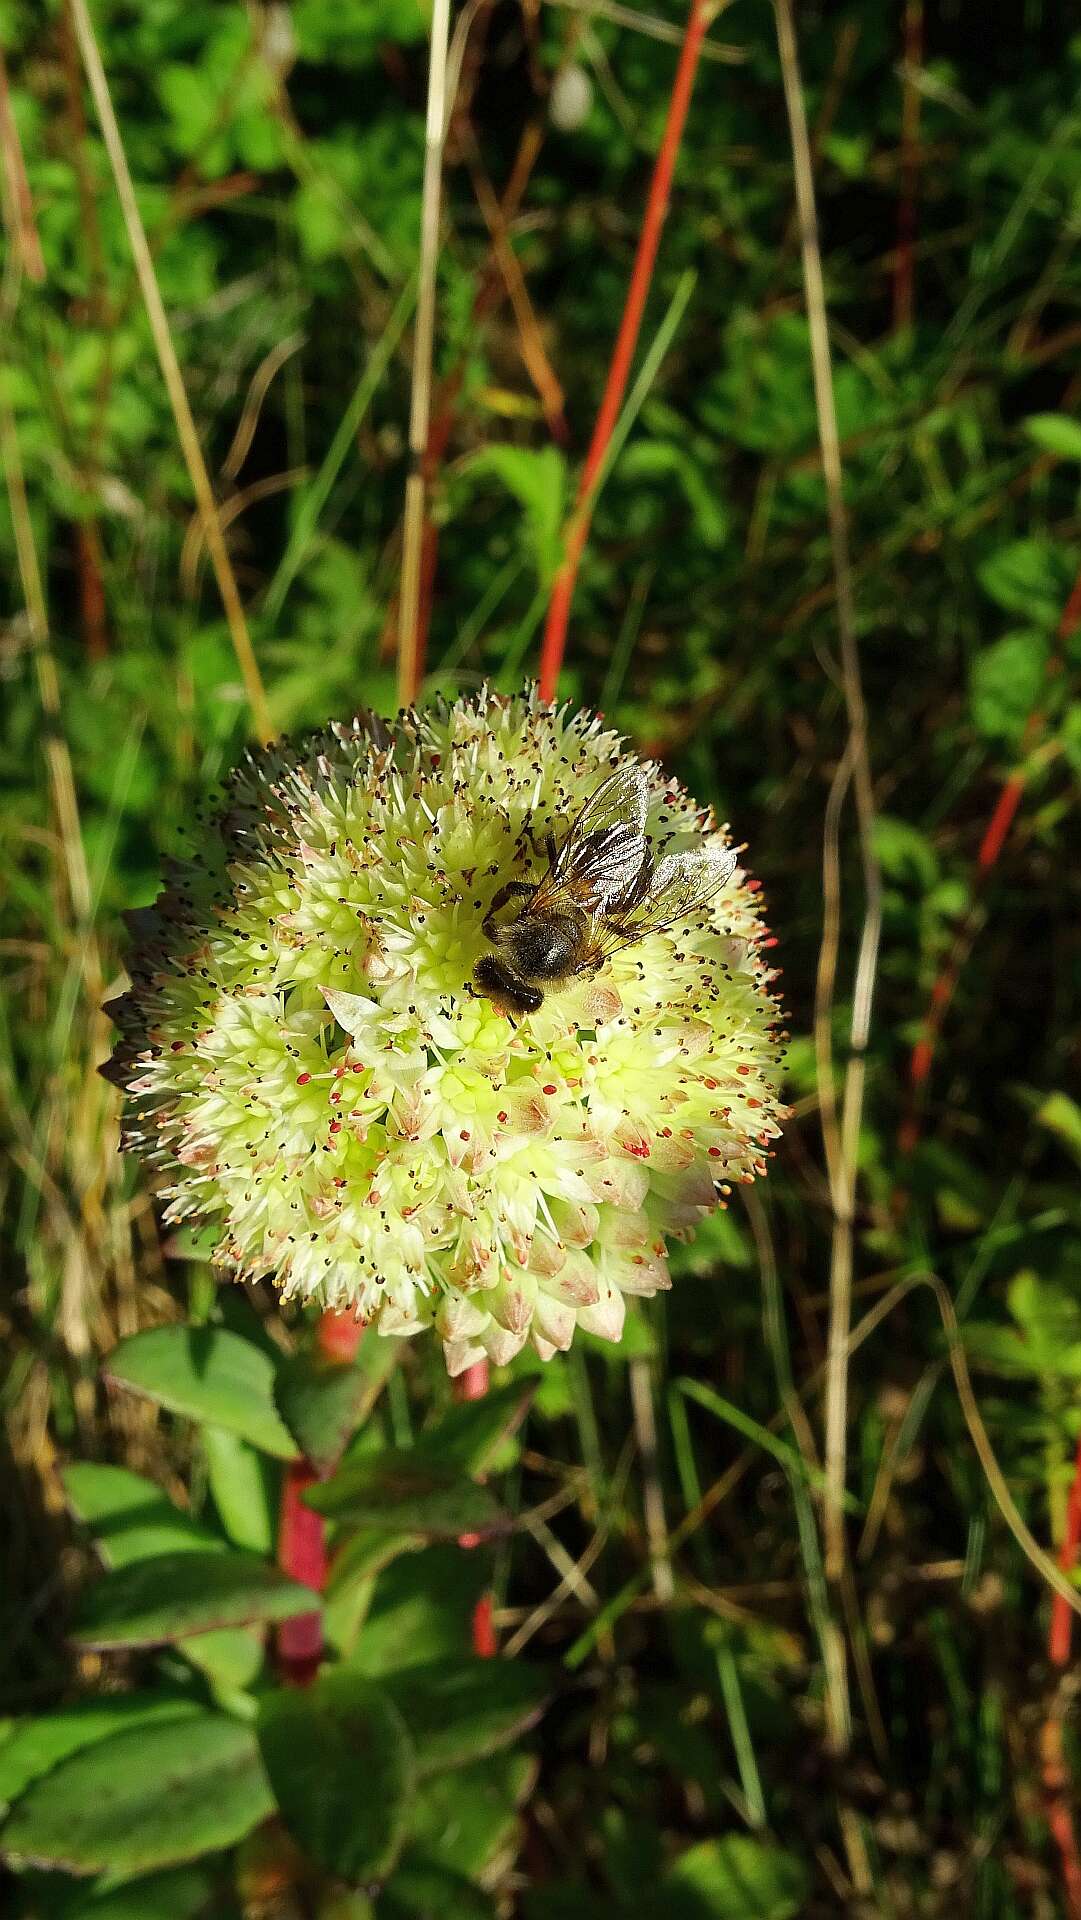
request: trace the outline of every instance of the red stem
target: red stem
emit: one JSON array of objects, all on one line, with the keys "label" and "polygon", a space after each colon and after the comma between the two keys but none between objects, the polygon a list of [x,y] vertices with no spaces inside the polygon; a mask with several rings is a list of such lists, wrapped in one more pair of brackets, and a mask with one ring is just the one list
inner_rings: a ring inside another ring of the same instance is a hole
[{"label": "red stem", "polygon": [[[286,1467],[281,1490],[277,1557],[280,1570],[319,1593],[324,1589],[327,1567],[324,1519],[304,1503],[301,1495],[320,1478],[313,1464],[306,1460],[299,1460]],[[283,1622],[277,1630],[276,1642],[279,1668],[287,1685],[306,1686],[316,1677],[323,1648],[320,1613],[314,1611]],[[315,1345],[317,1353],[325,1359],[344,1365],[351,1364],[364,1331],[364,1321],[329,1309],[322,1313],[316,1330]]]},{"label": "red stem", "polygon": [[915,271],[915,247],[917,228],[917,198],[920,157],[919,128],[921,96],[915,79],[923,61],[923,0],[907,0],[904,17],[903,42],[904,68],[900,160],[900,192],[893,288],[893,324],[896,331],[911,326],[914,312]]},{"label": "red stem", "polygon": [[[1078,1439],[1074,1472],[1067,1505],[1063,1538],[1059,1555],[1059,1567],[1067,1577],[1072,1573],[1081,1543],[1081,1438]],[[1052,1602],[1048,1647],[1049,1658],[1052,1664],[1061,1668],[1068,1665],[1070,1657],[1073,1610],[1064,1598],[1055,1593]]]},{"label": "red stem", "polygon": [[[321,1592],[326,1578],[325,1523],[300,1497],[319,1478],[309,1462],[302,1460],[288,1465],[282,1485],[277,1562],[284,1573]],[[312,1611],[283,1622],[276,1631],[279,1668],[287,1685],[306,1686],[315,1678],[322,1651],[321,1613]]]},{"label": "red stem", "polygon": [[[474,1654],[480,1658],[495,1658],[498,1652],[498,1643],[493,1622],[493,1595],[487,1590],[476,1601],[472,1617],[471,1635]],[[464,1370],[456,1379],[454,1385],[455,1398],[463,1403],[485,1397],[489,1388],[490,1372],[488,1359],[482,1359]],[[470,1550],[480,1543],[476,1535],[463,1534],[458,1541],[463,1549]]]},{"label": "red stem", "polygon": [[622,317],[613,352],[601,404],[579,483],[578,506],[566,532],[564,558],[555,581],[543,639],[539,679],[542,700],[555,700],[578,571],[592,516],[592,495],[600,468],[617,421],[630,372],[668,206],[671,184],[709,15],[706,0],[692,0],[662,139],[654,169]]}]

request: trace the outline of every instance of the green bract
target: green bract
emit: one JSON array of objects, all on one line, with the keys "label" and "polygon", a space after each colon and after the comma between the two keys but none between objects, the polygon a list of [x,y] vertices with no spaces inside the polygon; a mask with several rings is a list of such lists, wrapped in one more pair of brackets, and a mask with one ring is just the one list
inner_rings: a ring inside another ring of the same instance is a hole
[{"label": "green bract", "polygon": [[[618,952],[600,972],[548,993],[540,1010],[513,1023],[470,985],[475,962],[489,949],[481,919],[504,881],[541,875],[545,831],[560,835],[625,754],[621,740],[592,716],[486,693],[383,722],[369,715],[254,754],[230,779],[226,806],[192,861],[174,864],[156,907],[133,914],[132,988],[110,1007],[123,1036],[108,1073],[127,1089],[125,1142],[167,1173],[168,1219],[206,1218],[221,1225],[215,1259],[239,1279],[271,1274],[285,1295],[354,1311],[384,1334],[411,1335],[434,1325],[454,1375],[485,1355],[504,1364],[530,1339],[542,1358],[570,1345],[576,1325],[618,1340],[627,1296],[668,1287],[665,1235],[684,1235],[730,1183],[765,1171],[764,1151],[778,1132],[779,1013],[761,950],[765,934],[754,887],[742,871],[694,917]],[[712,831],[710,818],[655,765],[647,765],[650,836],[679,848]]]}]

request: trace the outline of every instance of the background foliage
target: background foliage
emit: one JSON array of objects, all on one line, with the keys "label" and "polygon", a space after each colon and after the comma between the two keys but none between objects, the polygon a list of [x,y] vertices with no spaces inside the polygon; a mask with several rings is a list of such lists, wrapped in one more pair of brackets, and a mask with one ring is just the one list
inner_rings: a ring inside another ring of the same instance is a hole
[{"label": "background foliage", "polygon": [[[358,1914],[388,1872],[379,1915],[620,1916],[649,1898],[671,1916],[1069,1915],[1069,1801],[1080,1773],[1069,1678],[1047,1662],[1046,1593],[1003,1527],[965,1432],[932,1293],[906,1291],[851,1360],[849,1581],[823,1586],[815,1525],[831,1222],[812,1035],[826,798],[847,738],[790,161],[771,8],[740,0],[710,30],[643,336],[690,296],[598,507],[579,585],[562,691],[601,708],[732,819],[766,885],[791,1008],[793,1121],[762,1198],[718,1217],[685,1254],[664,1311],[642,1313],[621,1351],[577,1353],[543,1373],[525,1429],[499,1439],[530,1367],[513,1367],[491,1424],[452,1405],[432,1355],[360,1352],[344,1421],[369,1494],[389,1448],[416,1456],[407,1554],[353,1506],[346,1576],[328,1602],[329,1666],[301,1728],[264,1652],[265,1629],[306,1602],[272,1566],[278,1479],[302,1418],[280,1383],[305,1329],[281,1325],[270,1297],[219,1293],[190,1240],[162,1241],[134,1169],[118,1162],[100,1002],[121,975],[120,909],[153,897],[160,858],[248,737],[249,720],[65,5],[2,0],[9,97],[3,336],[2,872],[5,1397],[13,1455],[0,1656],[9,1722],[0,1755],[10,1855],[89,1873],[19,1871],[16,1911],[73,1916]],[[1077,884],[1069,837],[1081,752],[1077,635],[1062,618],[1080,561],[1081,119],[1073,10],[1048,0],[1005,11],[850,0],[798,10],[814,152],[885,898],[856,1213],[856,1319],[912,1275],[935,1272],[954,1299],[991,1444],[1035,1536],[1061,1540],[1081,1419],[1076,1067]],[[393,652],[428,26],[420,0],[100,1],[94,15],[159,276],[278,728],[396,703]],[[439,289],[435,575],[425,688],[516,684],[532,670],[567,504],[595,413],[671,83],[682,14],[480,0],[451,120]],[[117,1340],[181,1318],[252,1355],[200,1404],[175,1345],[135,1396],[98,1373]],[[526,1524],[468,1555],[424,1463],[447,1450]],[[841,962],[832,1020],[842,1069],[860,911],[858,847],[845,825]],[[305,1743],[380,1764],[379,1791],[336,1804],[296,1759]],[[846,1752],[825,1739],[829,1620],[847,1635],[856,1725]],[[476,1672],[467,1652],[472,1601],[490,1581],[508,1661]],[[918,1101],[910,1065],[942,969],[957,985]],[[35,640],[15,548],[20,526],[41,556],[51,629]],[[990,862],[983,832],[1008,779],[1024,789],[1004,850]],[[167,1554],[174,1611],[163,1634],[139,1566]],[[56,814],[69,755],[77,807]]]}]

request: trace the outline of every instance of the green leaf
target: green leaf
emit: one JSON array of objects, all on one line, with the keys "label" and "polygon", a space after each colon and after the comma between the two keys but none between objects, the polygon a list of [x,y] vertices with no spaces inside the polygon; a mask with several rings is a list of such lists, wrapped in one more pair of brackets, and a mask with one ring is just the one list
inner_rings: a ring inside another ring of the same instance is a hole
[{"label": "green leaf", "polygon": [[215,1888],[215,1878],[207,1869],[189,1866],[140,1878],[121,1886],[93,1892],[71,1910],[67,1920],[194,1920],[205,1913]]},{"label": "green leaf", "polygon": [[974,727],[986,738],[1016,744],[1020,742],[1028,717],[1038,702],[1044,687],[1048,647],[1046,638],[1036,631],[1020,631],[1004,636],[976,657],[970,673],[970,707]]},{"label": "green leaf", "polygon": [[410,1850],[403,1856],[379,1901],[380,1920],[496,1920],[497,1909],[491,1897],[466,1878]]},{"label": "green leaf", "polygon": [[125,1468],[95,1463],[74,1463],[60,1470],[66,1495],[75,1516],[91,1529],[105,1565],[116,1568],[171,1552],[224,1550],[225,1544],[218,1535],[172,1503],[152,1481]]},{"label": "green leaf", "polygon": [[1057,621],[1062,595],[1062,557],[1052,542],[1034,539],[1023,539],[1009,543],[990,556],[979,569],[979,581],[985,592],[999,607],[1050,628]]},{"label": "green leaf", "polygon": [[228,1429],[207,1424],[203,1427],[202,1436],[211,1493],[224,1530],[233,1546],[266,1556],[273,1552],[277,1501],[276,1471],[261,1453]]},{"label": "green leaf", "polygon": [[105,1379],[138,1393],[179,1414],[224,1427],[278,1458],[295,1459],[298,1447],[279,1416],[274,1400],[275,1363],[267,1352],[223,1328],[169,1326],[134,1335],[114,1349],[105,1367]]},{"label": "green leaf", "polygon": [[806,1870],[795,1854],[744,1834],[731,1834],[719,1840],[704,1842],[685,1851],[663,1878],[658,1909],[670,1920],[790,1920],[803,1906],[809,1891]]},{"label": "green leaf", "polygon": [[411,1837],[419,1853],[468,1879],[496,1878],[511,1862],[517,1847],[518,1810],[536,1780],[537,1766],[530,1757],[514,1753],[494,1755],[473,1765],[431,1775],[420,1784],[411,1820]]},{"label": "green leaf", "polygon": [[875,820],[873,837],[875,850],[884,874],[888,878],[904,882],[914,880],[925,890],[931,889],[938,877],[938,861],[933,847],[927,836],[911,822],[886,814],[878,814]]},{"label": "green leaf", "polygon": [[435,1424],[418,1435],[414,1450],[416,1455],[459,1467],[465,1474],[478,1475],[487,1471],[507,1437],[519,1428],[529,1409],[536,1388],[519,1380],[495,1389],[479,1399],[454,1403],[442,1415]]},{"label": "green leaf", "polygon": [[353,1433],[363,1423],[398,1359],[394,1342],[377,1339],[363,1340],[355,1363],[343,1364],[312,1353],[296,1354],[281,1368],[276,1385],[277,1406],[304,1455],[322,1472],[334,1468]]},{"label": "green leaf", "polygon": [[0,1802],[10,1803],[18,1798],[30,1783],[75,1753],[132,1726],[146,1727],[202,1712],[200,1704],[180,1695],[147,1692],[84,1700],[69,1707],[21,1721],[0,1748]]},{"label": "green leaf", "polygon": [[1056,413],[1042,413],[1027,417],[1023,423],[1025,431],[1038,446],[1060,458],[1081,461],[1081,423],[1068,415]]},{"label": "green leaf", "polygon": [[1038,1108],[1034,1116],[1037,1122],[1054,1134],[1076,1160],[1081,1164],[1081,1107],[1065,1092],[1058,1090],[1047,1095]]},{"label": "green leaf", "polygon": [[384,1529],[389,1525],[433,1538],[455,1538],[462,1533],[491,1534],[508,1528],[510,1521],[490,1491],[467,1478],[458,1468],[418,1456],[413,1450],[386,1449],[379,1453],[348,1461],[329,1481],[309,1489],[303,1497],[313,1509],[336,1520],[356,1526]]},{"label": "green leaf", "polygon": [[14,1863],[60,1868],[76,1874],[140,1872],[185,1861],[235,1843],[273,1811],[273,1801],[252,1729],[225,1716],[203,1712],[164,1724],[125,1731],[71,1756],[33,1784],[16,1805],[4,1830],[5,1853]]},{"label": "green leaf", "polygon": [[404,1841],[415,1772],[413,1748],[401,1716],[382,1690],[352,1671],[342,1668],[325,1670],[310,1688],[277,1691],[263,1697],[257,1730],[264,1760],[284,1820],[298,1842],[319,1865],[348,1880],[366,1882],[387,1875]]},{"label": "green leaf", "polygon": [[552,446],[536,449],[496,443],[482,449],[468,460],[461,470],[471,475],[491,473],[518,499],[525,511],[526,542],[541,585],[547,584],[554,576],[562,555],[562,529],[566,491],[566,462],[558,450]]},{"label": "green leaf", "polygon": [[100,1648],[161,1644],[209,1629],[261,1621],[278,1621],[319,1608],[319,1596],[256,1556],[226,1551],[210,1553],[174,1553],[130,1565],[105,1576],[86,1595],[72,1637],[81,1646]]},{"label": "green leaf", "polygon": [[354,1669],[382,1679],[393,1672],[438,1661],[455,1663],[470,1644],[470,1624],[474,1608],[490,1577],[483,1555],[461,1551],[457,1546],[435,1545],[397,1557],[380,1572],[362,1627],[349,1653],[349,1663]]},{"label": "green leaf", "polygon": [[265,1658],[264,1638],[259,1630],[240,1627],[229,1627],[204,1631],[179,1642],[179,1650],[189,1662],[209,1680],[213,1689],[221,1691],[220,1705],[231,1707],[233,1703],[227,1696],[249,1689],[261,1671]]},{"label": "green leaf", "polygon": [[544,1674],[520,1662],[466,1658],[453,1665],[443,1661],[408,1669],[387,1681],[388,1691],[401,1714],[416,1748],[418,1766],[422,1774],[480,1759],[506,1745],[538,1720],[551,1687]]}]

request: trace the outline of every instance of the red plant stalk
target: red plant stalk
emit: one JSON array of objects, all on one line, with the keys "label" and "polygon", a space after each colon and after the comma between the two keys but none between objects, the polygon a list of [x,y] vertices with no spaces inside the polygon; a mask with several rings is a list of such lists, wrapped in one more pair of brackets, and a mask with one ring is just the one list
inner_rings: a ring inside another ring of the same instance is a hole
[{"label": "red plant stalk", "polygon": [[[1068,1499],[1062,1542],[1059,1555],[1059,1567],[1068,1576],[1072,1573],[1081,1545],[1081,1437],[1077,1445],[1073,1478]],[[1048,1647],[1051,1664],[1061,1668],[1067,1667],[1070,1658],[1072,1609],[1064,1598],[1055,1593],[1052,1600]]]},{"label": "red plant stalk", "polygon": [[[312,1462],[302,1460],[290,1463],[285,1470],[280,1499],[277,1556],[280,1570],[317,1592],[323,1591],[327,1569],[324,1519],[304,1503],[301,1495],[320,1478]],[[314,1611],[283,1622],[277,1630],[276,1643],[279,1669],[287,1685],[308,1686],[317,1672],[323,1648],[320,1613]],[[315,1334],[315,1350],[323,1359],[342,1365],[351,1364],[365,1329],[364,1322],[353,1316],[328,1309],[321,1314]]]},{"label": "red plant stalk", "polygon": [[581,558],[589,532],[594,494],[602,463],[614,429],[626,389],[668,207],[671,185],[706,29],[716,9],[704,0],[692,0],[672,91],[664,132],[653,172],[626,301],[593,434],[580,479],[577,508],[566,530],[564,557],[553,588],[542,646],[539,679],[541,699],[554,701],[564,654],[569,617]]},{"label": "red plant stalk", "polygon": [[923,0],[906,0],[903,29],[903,88],[900,163],[900,197],[898,209],[897,242],[893,282],[893,325],[896,332],[911,327],[914,312],[917,194],[920,159],[919,132],[921,97],[917,82],[917,73],[923,62],[924,22]]},{"label": "red plant stalk", "polygon": [[[1065,1752],[1063,1737],[1063,1700],[1061,1691],[1048,1713],[1041,1732],[1040,1743],[1045,1810],[1049,1829],[1057,1849],[1069,1920],[1081,1920],[1081,1862],[1073,1809],[1074,1796],[1070,1765]],[[1081,1542],[1081,1441],[1079,1437],[1058,1564],[1065,1575],[1072,1574]],[[1053,1666],[1064,1670],[1070,1661],[1072,1608],[1057,1593],[1052,1600],[1048,1645],[1049,1660]]]},{"label": "red plant stalk", "polygon": [[[282,1487],[278,1544],[278,1563],[284,1573],[317,1591],[321,1592],[327,1575],[324,1520],[303,1502],[302,1495],[319,1478],[314,1467],[303,1459],[287,1465]],[[321,1615],[317,1610],[284,1621],[277,1630],[278,1665],[287,1684],[305,1687],[314,1679],[323,1649]]]},{"label": "red plant stalk", "polygon": [[[474,1654],[480,1658],[495,1658],[499,1649],[493,1621],[493,1596],[489,1590],[480,1596],[475,1605],[471,1625],[471,1635]],[[488,1391],[490,1375],[489,1363],[486,1358],[472,1364],[459,1375],[454,1384],[455,1397],[461,1403],[484,1398]],[[459,1539],[460,1546],[469,1551],[480,1543],[478,1536],[464,1533]]]}]

